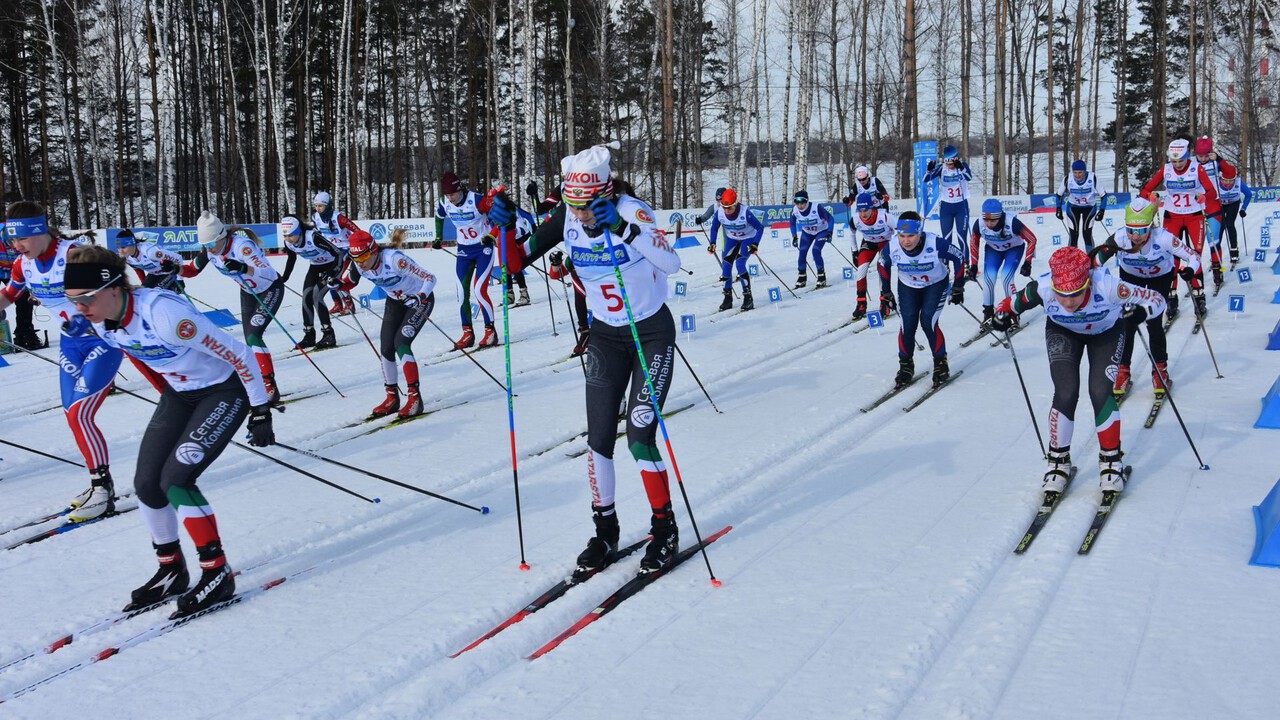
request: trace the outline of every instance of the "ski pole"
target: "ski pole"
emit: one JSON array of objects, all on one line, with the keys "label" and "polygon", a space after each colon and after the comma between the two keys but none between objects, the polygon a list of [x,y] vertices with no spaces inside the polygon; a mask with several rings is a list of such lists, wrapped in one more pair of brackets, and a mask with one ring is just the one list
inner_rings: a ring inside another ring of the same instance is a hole
[{"label": "ski pole", "polygon": [[[990,333],[992,333],[992,329],[975,315],[969,308],[963,304],[958,305],[972,318],[977,322],[980,328],[985,328],[983,335]],[[1004,345],[1005,341],[996,336],[1002,345]]]},{"label": "ski pole", "polygon": [[1014,362],[1015,368],[1028,410],[1032,420],[1036,436],[1041,448],[1043,457],[1048,457],[1034,411],[1020,366],[1009,333],[1005,331],[1004,345],[1009,349]]},{"label": "ski pole", "polygon": [[[293,345],[297,348],[298,344],[287,329],[265,303],[257,292],[249,288],[245,283],[243,274],[237,273],[241,281],[240,284],[242,288],[255,298],[261,308],[282,331]],[[347,398],[340,390],[319,367],[304,348],[298,348],[303,355],[316,370],[343,399]]]},{"label": "ski pole", "polygon": [[[547,292],[548,300],[548,307],[550,315],[552,327],[553,337],[558,337],[556,321],[554,315],[554,304],[551,300],[551,292],[549,275],[545,270],[545,268],[541,268],[544,279],[544,284]],[[544,256],[543,260],[544,266],[547,261]]]},{"label": "ski pole", "polygon": [[1219,368],[1214,351],[1207,333],[1207,326],[1203,317],[1199,319],[1201,329],[1201,333],[1205,338],[1207,347],[1216,372],[1216,379],[1223,379],[1224,377]]},{"label": "ski pole", "polygon": [[489,508],[485,506],[477,507],[434,492],[417,487],[373,472],[365,469],[338,461],[308,450],[294,447],[276,441],[276,446],[340,467],[360,473],[372,478],[425,495],[432,497],[485,514],[489,514]]},{"label": "ski pole", "polygon": [[691,374],[715,411],[719,414],[724,414],[716,405],[684,354],[677,344],[675,346],[677,352]]},{"label": "ski pole", "polygon": [[[503,293],[504,354],[506,375],[506,390],[511,458],[520,558],[519,570],[530,570],[526,559],[524,542],[521,503],[518,478],[518,461],[514,415],[512,371],[509,331],[509,297]],[[503,286],[509,279],[508,259],[508,247],[514,240],[514,231],[505,231],[502,236],[500,249]]]},{"label": "ski pole", "polygon": [[[378,498],[370,499],[351,490],[263,453],[252,447],[233,440],[231,444],[253,453],[314,480],[318,481],[371,503],[381,502]],[[60,367],[60,363],[23,348],[0,340],[0,344],[15,348],[56,366]],[[159,405],[156,401],[124,388],[117,388],[123,393],[153,405]]]},{"label": "ski pole", "polygon": [[[358,330],[362,333],[377,357],[381,360],[381,356],[377,349],[373,344],[368,335],[361,326]],[[308,300],[302,293],[295,289],[286,285],[285,287],[301,298],[305,304]],[[358,329],[353,327],[342,318],[338,316],[334,316],[331,318],[340,322],[350,329]],[[355,314],[351,315],[356,322],[359,326],[359,321],[355,318]]]},{"label": "ski pole", "polygon": [[715,576],[689,499],[669,436],[654,387],[647,360],[641,343],[621,271],[615,252],[611,231],[606,227],[603,234],[627,315],[632,338],[645,380],[646,388],[671,461],[673,471],[690,517],[690,521],[707,567],[713,586],[719,587],[722,583]]},{"label": "ski pole", "polygon": [[778,280],[780,284],[792,294],[794,298],[798,299],[798,296],[787,283],[781,280],[781,279],[764,260],[762,256],[758,252],[754,255],[760,262],[763,267]]},{"label": "ski pole", "polygon": [[[506,392],[509,387],[504,384],[485,368],[476,361],[472,354],[462,348],[455,348],[459,350],[479,368],[492,380],[497,384]],[[447,333],[432,319],[428,316],[427,321],[441,333],[448,341],[453,342]]]},{"label": "ski pole", "polygon": [[32,453],[41,456],[81,468],[86,467],[82,464],[48,453],[17,443],[8,440],[0,439],[0,444],[6,445]]},{"label": "ski pole", "polygon": [[1180,425],[1198,463],[1201,470],[1210,470],[1209,466],[1204,463],[1200,456],[1173,398],[1170,381],[1166,373],[1157,365],[1147,340],[1140,326],[1136,331],[1138,337],[1141,341],[1154,369],[1158,373],[1165,388],[1165,395],[1174,411]]},{"label": "ski pole", "polygon": [[[707,230],[702,224],[699,224],[699,228],[707,242],[708,246],[709,254],[713,256],[720,277],[725,277],[726,274],[724,270],[723,261],[718,251],[714,249],[714,245]],[[736,299],[737,293],[733,283],[731,283],[730,288],[731,292]],[[732,268],[730,268],[730,278],[731,276]]]}]

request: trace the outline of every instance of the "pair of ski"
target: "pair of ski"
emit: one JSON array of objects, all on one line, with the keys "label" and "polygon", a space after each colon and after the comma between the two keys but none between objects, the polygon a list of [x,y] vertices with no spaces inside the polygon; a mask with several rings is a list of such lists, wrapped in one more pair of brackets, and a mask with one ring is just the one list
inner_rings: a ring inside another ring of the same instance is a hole
[{"label": "pair of ski", "polygon": [[[670,565],[658,571],[637,574],[628,580],[606,599],[576,622],[527,657],[531,660],[543,656],[586,627],[618,607],[622,602],[638,593],[664,575],[669,573],[681,564],[730,531],[733,526],[726,526],[701,542],[680,551]],[[473,649],[565,595],[569,589],[585,582],[603,570],[603,568],[580,575],[574,575],[559,581],[523,608],[466,646],[449,656],[454,659]],[[648,542],[647,538],[620,549],[613,561],[615,563],[640,549]]]},{"label": "pair of ski", "polygon": [[[238,592],[229,599],[192,613],[179,616],[176,611],[167,619],[140,632],[116,645],[105,648],[76,663],[1,697],[0,704],[23,696],[51,682],[114,656],[125,650],[161,636],[199,619],[222,611],[315,570],[321,565],[314,565],[301,570],[280,576],[263,583]],[[0,671],[18,665],[39,654],[52,653],[85,635],[104,630],[119,623],[168,605],[169,600],[129,611],[122,611],[99,621],[79,631],[65,636],[45,647],[41,653],[32,653],[8,662],[0,667]]]},{"label": "pair of ski", "polygon": [[[928,375],[930,371],[922,371],[914,376],[909,382],[891,389],[870,404],[859,409],[863,413],[868,413],[887,402]],[[904,412],[910,412],[963,374],[963,369],[951,374],[946,380],[934,384],[924,393],[909,405],[903,408]]]},{"label": "pair of ski", "polygon": [[[1077,466],[1071,466],[1062,493],[1045,493],[1040,507],[1023,537],[1014,550],[1015,554],[1024,554],[1047,523],[1077,473]],[[1081,555],[1087,555],[1118,502],[1120,493],[1112,491],[1104,491],[1093,520],[1077,551]],[[1121,472],[1127,483],[1132,471],[1132,466],[1125,466]]]},{"label": "pair of ski", "polygon": [[[135,510],[138,506],[134,504],[117,507],[114,511],[91,519],[81,521],[65,520],[61,523],[5,545],[5,550],[12,550],[19,547],[32,544],[100,522],[109,518],[124,514]],[[24,525],[13,529],[15,530],[36,525],[62,517],[71,512],[71,507],[66,510],[39,520]]]}]

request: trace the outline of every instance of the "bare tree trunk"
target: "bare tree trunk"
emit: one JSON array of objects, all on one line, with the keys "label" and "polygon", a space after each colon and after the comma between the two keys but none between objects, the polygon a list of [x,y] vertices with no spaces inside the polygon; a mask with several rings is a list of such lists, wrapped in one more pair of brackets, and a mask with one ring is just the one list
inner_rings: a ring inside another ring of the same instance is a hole
[{"label": "bare tree trunk", "polygon": [[[61,61],[51,4],[40,2],[45,33],[50,52],[50,64],[58,73],[58,86],[54,93],[64,134],[64,147],[68,168],[72,179],[74,192],[72,219],[73,223],[88,215],[81,183],[81,172],[77,153],[73,152],[73,143],[70,137],[70,127],[67,98],[68,94],[65,90],[65,82],[61,75],[63,65]],[[47,170],[49,166],[46,158],[44,166]],[[46,184],[49,173],[45,172]]]},{"label": "bare tree trunk", "polygon": [[904,79],[905,87],[898,164],[899,185],[912,185],[910,170],[914,153],[913,143],[919,138],[917,97],[918,79],[917,74],[916,49],[915,0],[906,0],[904,18],[904,46],[902,55],[905,65]]},{"label": "bare tree trunk", "polygon": [[[1084,75],[1083,70],[1083,31],[1085,18],[1084,13],[1084,0],[1077,0],[1075,46],[1075,66],[1082,71],[1075,76],[1074,89],[1074,100],[1072,108],[1073,157],[1081,158],[1081,140],[1080,121],[1082,113],[1081,95]],[[1092,61],[1096,64],[1098,59],[1094,57]]]},{"label": "bare tree trunk", "polygon": [[1004,167],[1007,151],[1007,141],[1005,125],[1006,61],[1006,42],[1008,22],[1007,17],[1007,0],[996,0],[996,46],[994,66],[995,73],[994,122],[993,132],[995,141],[994,155],[992,165],[991,192],[995,194],[1007,193],[1007,182]]},{"label": "bare tree trunk", "polygon": [[[793,53],[795,44],[796,22],[795,3],[787,3],[788,20],[786,33],[787,37],[787,69],[785,81],[782,134],[784,169],[787,167],[787,160],[794,157],[790,150],[790,137],[789,126],[791,119],[791,93],[792,79],[795,67]],[[787,194],[790,185],[788,174],[784,170],[782,194]]]},{"label": "bare tree trunk", "polygon": [[970,103],[971,91],[970,86],[973,43],[971,35],[973,26],[972,9],[972,0],[963,0],[963,5],[961,9],[961,72],[961,132],[960,147],[962,155],[966,158],[970,158]]},{"label": "bare tree trunk", "polygon": [[663,17],[662,24],[664,29],[662,63],[663,106],[662,110],[663,130],[662,187],[661,195],[663,207],[669,207],[673,205],[675,179],[674,154],[673,150],[674,136],[674,27],[673,0],[662,0]]},{"label": "bare tree trunk", "polygon": [[1055,116],[1055,90],[1054,59],[1055,43],[1054,0],[1048,0],[1047,54],[1048,59],[1047,68],[1048,77],[1047,84],[1048,99],[1047,152],[1049,193],[1057,190],[1054,136]]}]

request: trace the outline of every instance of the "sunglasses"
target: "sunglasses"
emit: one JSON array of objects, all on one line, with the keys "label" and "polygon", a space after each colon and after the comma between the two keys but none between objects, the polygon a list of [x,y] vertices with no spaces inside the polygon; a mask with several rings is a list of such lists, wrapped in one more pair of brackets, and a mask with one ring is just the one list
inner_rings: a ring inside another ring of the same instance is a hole
[{"label": "sunglasses", "polygon": [[113,285],[121,277],[117,275],[100,287],[92,291],[74,296],[67,294],[66,299],[77,307],[87,307],[91,305],[99,294]]},{"label": "sunglasses", "polygon": [[1051,285],[1053,292],[1062,297],[1067,298],[1078,296],[1088,291],[1092,280],[1086,279],[1086,282],[1078,289],[1071,291],[1064,291],[1056,287]]},{"label": "sunglasses", "polygon": [[1140,228],[1136,228],[1128,227],[1127,230],[1128,234],[1132,236],[1145,236],[1149,235],[1151,231],[1151,227]]}]

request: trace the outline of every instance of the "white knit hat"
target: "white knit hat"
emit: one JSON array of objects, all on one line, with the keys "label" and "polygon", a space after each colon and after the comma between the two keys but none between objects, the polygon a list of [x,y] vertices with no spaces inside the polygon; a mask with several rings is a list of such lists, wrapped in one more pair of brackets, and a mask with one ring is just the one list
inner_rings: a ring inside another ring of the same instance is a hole
[{"label": "white knit hat", "polygon": [[212,248],[227,236],[226,226],[209,210],[204,210],[197,222],[197,233],[200,244],[205,247]]},{"label": "white knit hat", "polygon": [[323,204],[327,206],[331,205],[332,201],[332,197],[328,192],[320,191],[313,197],[313,204]]},{"label": "white knit hat", "polygon": [[590,203],[594,198],[608,193],[611,188],[610,169],[611,156],[608,148],[604,146],[595,146],[579,153],[571,158],[565,175],[563,196],[566,203],[581,207]]}]

